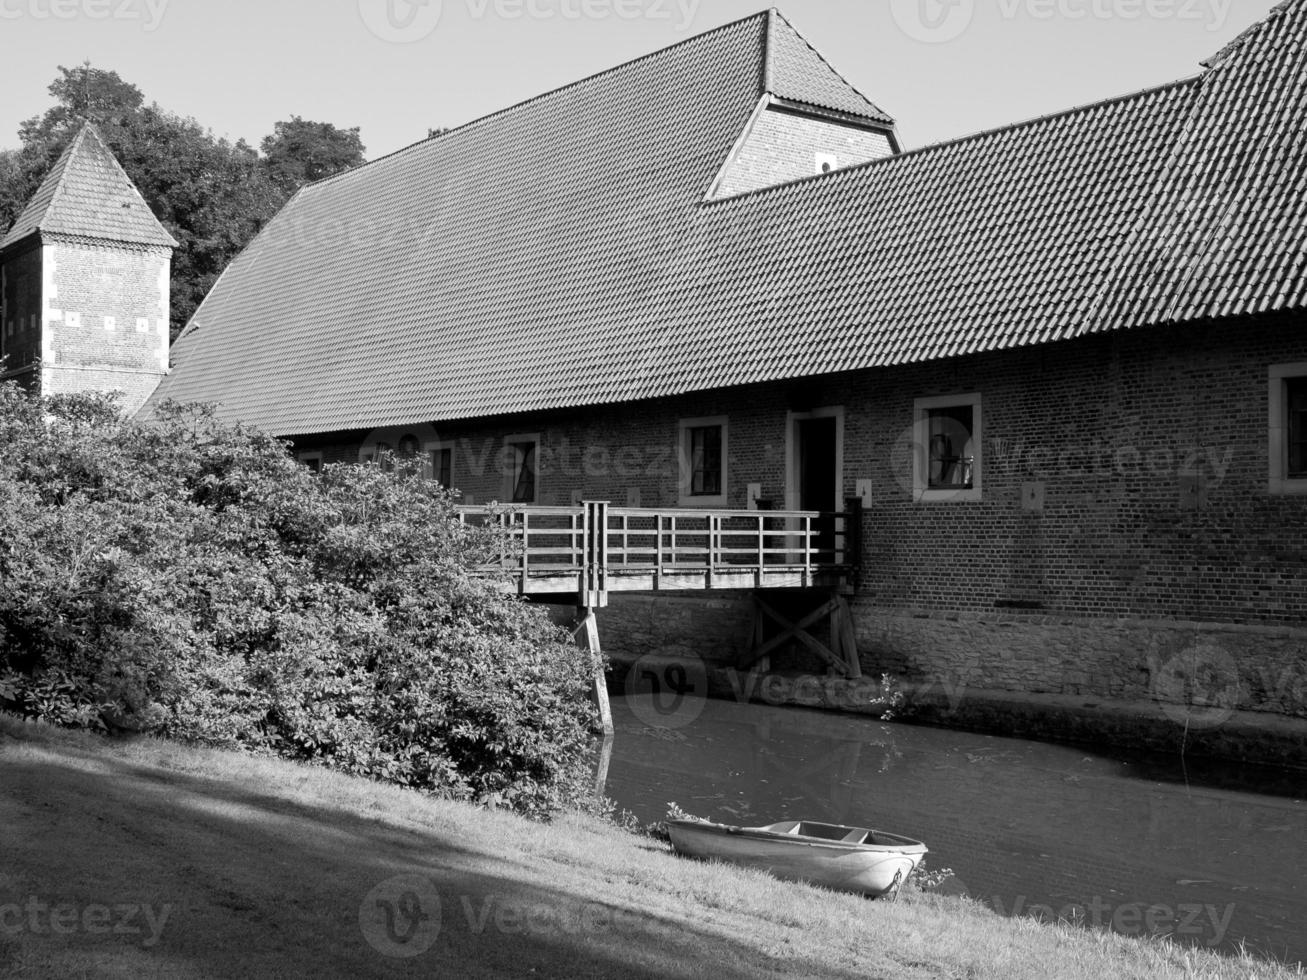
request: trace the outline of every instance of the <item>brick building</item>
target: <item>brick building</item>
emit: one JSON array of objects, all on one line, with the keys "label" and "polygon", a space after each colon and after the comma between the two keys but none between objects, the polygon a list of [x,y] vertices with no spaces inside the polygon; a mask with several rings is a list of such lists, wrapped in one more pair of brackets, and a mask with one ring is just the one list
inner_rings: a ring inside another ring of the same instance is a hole
[{"label": "brick building", "polygon": [[[303,190],[231,267],[174,346],[175,369],[158,396],[219,403],[221,411],[289,438],[308,464],[366,459],[380,446],[431,454],[433,473],[471,500],[565,505],[585,497],[657,507],[837,510],[862,499],[865,545],[854,610],[863,667],[956,689],[1123,701],[1210,696],[1228,708],[1307,716],[1307,232],[1302,211],[1307,0],[1289,0],[1187,80],[913,152],[900,152],[890,117],[850,86],[776,11],[749,18],[511,108]],[[744,597],[688,596],[619,599],[603,614],[607,649],[627,658],[657,651],[731,663],[750,634]]]},{"label": "brick building", "polygon": [[89,391],[119,392],[124,410],[137,412],[168,370],[170,273],[171,257],[177,243],[160,224],[92,124],[87,124],[77,135],[0,245],[0,380],[14,379],[44,396]]}]

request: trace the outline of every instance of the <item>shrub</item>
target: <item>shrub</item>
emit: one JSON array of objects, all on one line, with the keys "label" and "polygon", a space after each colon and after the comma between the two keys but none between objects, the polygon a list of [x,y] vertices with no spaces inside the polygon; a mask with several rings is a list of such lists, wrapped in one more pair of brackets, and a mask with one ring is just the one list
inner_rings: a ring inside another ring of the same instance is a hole
[{"label": "shrub", "polygon": [[259,432],[220,422],[205,408],[166,406],[150,424],[124,419],[103,396],[32,399],[12,386],[0,386],[0,698],[33,715],[63,724],[127,729],[283,755],[481,803],[541,814],[582,794],[578,765],[587,754],[595,720],[587,693],[596,665],[537,609],[500,591],[476,570],[510,546],[496,529],[460,524],[446,492],[398,466],[330,466],[317,476],[291,459],[284,444]]}]

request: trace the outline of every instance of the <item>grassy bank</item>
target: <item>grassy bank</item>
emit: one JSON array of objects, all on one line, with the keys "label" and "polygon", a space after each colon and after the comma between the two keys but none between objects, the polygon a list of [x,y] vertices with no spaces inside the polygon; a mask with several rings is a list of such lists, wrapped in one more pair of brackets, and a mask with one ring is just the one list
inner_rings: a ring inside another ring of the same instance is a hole
[{"label": "grassy bank", "polygon": [[108,742],[0,717],[0,820],[4,844],[0,866],[0,975],[22,977],[414,976],[852,977],[937,978],[1266,977],[1301,976],[1255,960],[1222,960],[1204,952],[998,917],[976,905],[918,894],[893,906],[776,882],[762,875],[677,859],[661,845],[587,818],[565,818],[546,826],[296,765],[152,741]]}]

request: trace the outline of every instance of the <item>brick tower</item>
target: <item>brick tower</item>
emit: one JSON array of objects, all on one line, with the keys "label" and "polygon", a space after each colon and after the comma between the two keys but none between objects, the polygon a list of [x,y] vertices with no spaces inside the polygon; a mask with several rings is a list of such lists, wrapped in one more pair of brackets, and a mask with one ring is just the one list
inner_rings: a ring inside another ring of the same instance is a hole
[{"label": "brick tower", "polygon": [[168,371],[171,257],[177,243],[158,221],[92,124],[85,124],[0,245],[0,380],[13,379],[44,396],[89,391],[119,391],[123,410],[134,414]]}]

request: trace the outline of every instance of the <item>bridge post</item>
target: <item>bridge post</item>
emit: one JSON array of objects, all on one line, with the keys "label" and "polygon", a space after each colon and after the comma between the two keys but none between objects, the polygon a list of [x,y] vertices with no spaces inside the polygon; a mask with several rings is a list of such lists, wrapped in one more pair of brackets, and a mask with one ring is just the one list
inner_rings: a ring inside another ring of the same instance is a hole
[{"label": "bridge post", "polygon": [[579,606],[578,610],[579,624],[574,634],[579,646],[589,652],[596,661],[596,666],[593,681],[592,695],[599,710],[601,726],[605,737],[613,736],[614,730],[611,708],[607,690],[606,673],[603,663],[596,610],[593,606]]}]

